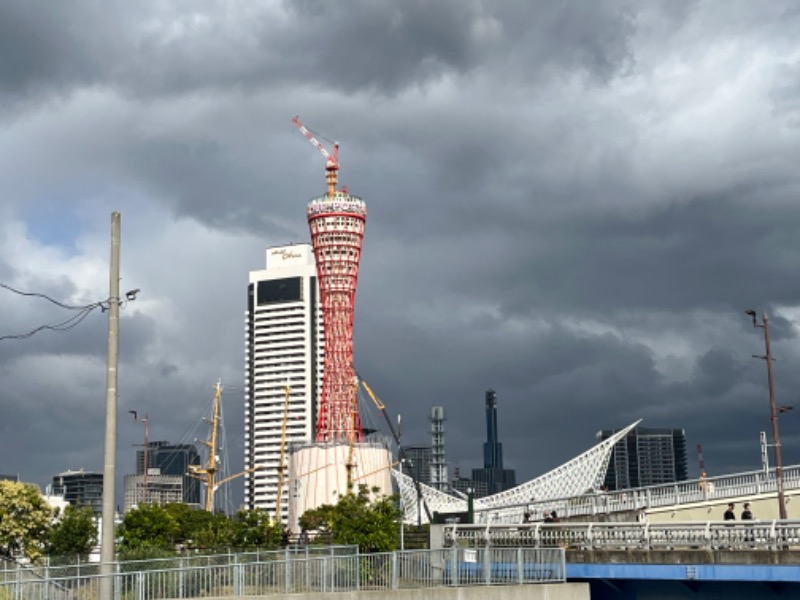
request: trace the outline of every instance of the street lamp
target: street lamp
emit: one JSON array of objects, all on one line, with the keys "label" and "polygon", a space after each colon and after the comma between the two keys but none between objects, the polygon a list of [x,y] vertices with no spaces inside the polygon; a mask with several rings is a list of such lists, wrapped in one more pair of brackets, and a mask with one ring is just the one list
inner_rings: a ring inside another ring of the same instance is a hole
[{"label": "street lamp", "polygon": [[[761,323],[758,322],[756,311],[751,309],[744,312],[752,318],[753,326],[763,328],[764,334],[766,355],[753,355],[754,358],[758,358],[766,361],[767,367],[770,408],[770,419],[772,427],[773,445],[774,451],[777,493],[779,508],[779,517],[783,520],[787,519],[786,505],[785,501],[780,438],[779,434],[778,415],[779,410],[776,404],[772,364],[773,359],[771,352],[769,333],[769,322],[767,313],[763,311]],[[781,412],[785,412],[785,408],[781,406]]]},{"label": "street lamp", "polygon": [[143,464],[143,481],[142,504],[147,504],[148,492],[148,472],[149,468],[148,461],[149,441],[148,436],[148,416],[146,412],[143,418],[138,418],[138,412],[134,410],[130,410],[129,413],[133,415],[134,420],[143,423],[144,427]]}]

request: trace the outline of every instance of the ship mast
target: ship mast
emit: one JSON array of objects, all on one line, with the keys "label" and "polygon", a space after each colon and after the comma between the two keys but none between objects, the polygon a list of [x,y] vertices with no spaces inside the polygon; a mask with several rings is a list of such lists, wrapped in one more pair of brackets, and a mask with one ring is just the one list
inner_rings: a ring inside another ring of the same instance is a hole
[{"label": "ship mast", "polygon": [[217,443],[221,394],[222,390],[221,381],[218,381],[215,385],[215,392],[211,423],[210,440],[195,440],[208,448],[208,457],[205,467],[190,465],[189,470],[189,475],[204,482],[206,489],[205,510],[211,512],[213,509],[213,497],[218,485],[215,485],[215,475],[217,470],[216,465],[218,460],[217,451]]},{"label": "ship mast", "polygon": [[206,496],[204,505],[205,511],[212,512],[214,508],[214,494],[222,485],[247,474],[265,468],[265,465],[258,465],[222,479],[216,480],[218,457],[217,452],[218,434],[220,419],[220,405],[222,388],[220,380],[215,385],[214,405],[210,422],[211,428],[209,440],[194,440],[208,448],[208,458],[205,466],[190,465],[188,475],[203,482],[206,489]]}]

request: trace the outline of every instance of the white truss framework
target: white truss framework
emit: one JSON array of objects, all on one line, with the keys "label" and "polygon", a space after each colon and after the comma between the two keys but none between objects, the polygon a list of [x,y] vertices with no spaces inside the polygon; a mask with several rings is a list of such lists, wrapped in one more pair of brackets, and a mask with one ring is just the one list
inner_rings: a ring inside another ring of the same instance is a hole
[{"label": "white truss framework", "polygon": [[[525,513],[533,503],[540,507],[547,501],[581,496],[590,491],[598,490],[602,484],[614,445],[639,424],[639,420],[562,465],[532,480],[508,490],[474,501],[475,522],[510,523],[521,523]],[[467,501],[420,483],[415,484],[412,478],[393,468],[392,473],[399,488],[406,523],[428,523],[429,519],[424,504],[432,516],[434,512],[447,513],[468,511]]]}]

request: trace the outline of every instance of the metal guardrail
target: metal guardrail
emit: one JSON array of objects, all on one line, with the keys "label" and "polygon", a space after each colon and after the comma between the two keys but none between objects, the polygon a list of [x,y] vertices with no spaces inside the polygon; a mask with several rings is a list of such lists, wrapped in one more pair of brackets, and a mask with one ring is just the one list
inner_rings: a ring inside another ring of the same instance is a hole
[{"label": "metal guardrail", "polygon": [[[554,510],[562,517],[608,514],[629,511],[635,511],[644,506],[649,508],[668,507],[730,499],[777,493],[775,470],[771,469],[684,481],[677,483],[607,492],[593,491],[580,496],[540,500],[532,499],[527,503],[502,506],[475,510],[476,520],[483,523],[521,523],[521,511],[529,512],[534,520],[541,518],[544,513]],[[783,468],[784,490],[788,491],[800,489],[800,464]]]},{"label": "metal guardrail", "polygon": [[632,522],[610,523],[575,523],[569,522],[516,525],[448,525],[444,527],[444,547],[481,548],[522,547],[543,548],[551,547],[593,549],[700,549],[708,550],[733,549],[771,550],[792,548],[800,550],[800,520],[733,522],[717,522],[636,523]]},{"label": "metal guardrail", "polygon": [[[225,552],[210,554],[195,553],[171,557],[137,560],[121,561],[114,564],[111,570],[116,573],[123,573],[156,570],[183,569],[191,567],[200,567],[219,566],[252,562],[271,562],[277,560],[304,560],[311,557],[327,556],[358,555],[358,545],[338,545],[324,546],[308,545],[306,546],[292,546],[279,550],[266,550],[247,552]],[[0,580],[8,576],[7,571],[15,572],[20,569],[26,570],[28,578],[67,578],[99,575],[101,571],[99,562],[65,562],[56,557],[46,557],[44,564],[28,564],[22,565],[13,561],[0,562]]]},{"label": "metal guardrail", "polygon": [[[492,548],[472,549],[455,547],[445,549],[431,550],[412,550],[378,554],[363,554],[252,561],[167,569],[156,569],[122,572],[107,576],[113,578],[114,600],[150,600],[220,596],[245,596],[296,593],[388,590],[495,584],[565,582],[565,552],[559,548]],[[68,577],[32,577],[28,570],[0,571],[0,598],[19,600],[100,600],[102,575],[87,575]]]}]

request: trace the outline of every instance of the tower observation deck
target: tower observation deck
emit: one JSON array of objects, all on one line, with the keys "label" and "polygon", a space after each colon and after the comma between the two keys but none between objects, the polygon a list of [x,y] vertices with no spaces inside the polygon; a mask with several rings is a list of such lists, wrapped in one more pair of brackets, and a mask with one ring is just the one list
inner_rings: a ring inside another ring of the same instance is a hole
[{"label": "tower observation deck", "polygon": [[360,442],[363,436],[356,399],[357,381],[353,366],[353,322],[356,290],[366,216],[366,206],[362,199],[341,190],[329,189],[329,193],[311,200],[307,208],[307,215],[313,249],[316,261],[325,336],[325,358],[322,390],[316,426],[316,442]]}]

